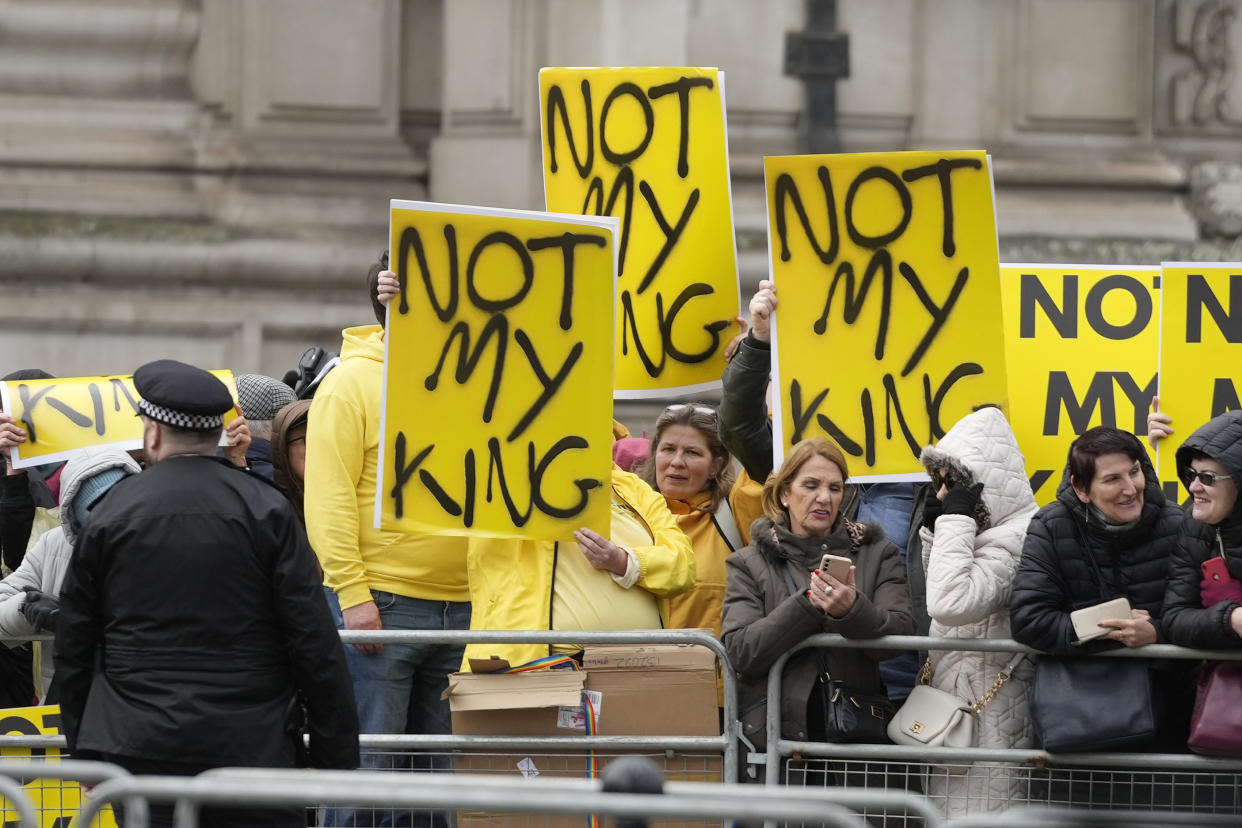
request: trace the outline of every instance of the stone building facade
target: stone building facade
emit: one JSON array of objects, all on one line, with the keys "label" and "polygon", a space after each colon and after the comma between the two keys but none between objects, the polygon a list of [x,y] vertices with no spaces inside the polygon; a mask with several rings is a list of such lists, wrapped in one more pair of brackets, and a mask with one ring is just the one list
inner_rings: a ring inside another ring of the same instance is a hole
[{"label": "stone building facade", "polygon": [[[804,84],[783,72],[786,35],[805,25],[801,0],[0,0],[0,372],[37,365],[60,375],[126,372],[149,358],[168,357],[279,376],[310,343],[337,348],[340,328],[371,319],[361,279],[385,243],[389,197],[524,208],[542,207],[537,71],[544,65],[703,65],[726,71],[728,124],[744,297],[767,270],[761,157],[796,151]],[[1151,263],[1167,258],[1242,260],[1242,0],[839,0],[836,25],[849,36],[849,77],[837,83],[839,137],[844,151],[983,147],[993,155],[1003,260]]]}]

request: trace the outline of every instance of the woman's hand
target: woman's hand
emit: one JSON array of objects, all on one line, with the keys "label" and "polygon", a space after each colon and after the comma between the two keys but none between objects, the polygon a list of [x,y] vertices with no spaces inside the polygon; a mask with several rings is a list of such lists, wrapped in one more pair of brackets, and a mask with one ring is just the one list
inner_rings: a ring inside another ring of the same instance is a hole
[{"label": "woman's hand", "polygon": [[386,307],[393,298],[399,294],[399,283],[395,273],[389,270],[385,270],[378,273],[377,290],[377,300]]},{"label": "woman's hand", "polygon": [[1147,416],[1147,434],[1149,445],[1155,450],[1158,446],[1158,442],[1174,433],[1171,417],[1167,414],[1159,411],[1159,397],[1155,395],[1152,399],[1152,410]]},{"label": "woman's hand", "polygon": [[234,465],[240,468],[246,468],[248,464],[246,453],[251,443],[251,437],[246,419],[240,413],[240,406],[234,406],[239,415],[225,427],[225,436],[228,444],[224,450],[225,457]]},{"label": "woman's hand", "polygon": [[749,310],[751,318],[751,328],[750,333],[757,341],[770,342],[771,334],[771,317],[777,306],[777,299],[775,286],[773,282],[768,280],[762,280],[759,284],[759,288],[752,298],[749,304]]},{"label": "woman's hand", "polygon": [[807,593],[812,605],[829,615],[838,618],[848,613],[854,604],[857,594],[855,579],[855,567],[851,565],[846,581],[842,582],[826,572],[815,570],[811,576],[811,586]]},{"label": "woman's hand", "polygon": [[740,345],[741,341],[746,337],[749,329],[749,325],[746,319],[741,316],[734,318],[739,328],[739,333],[733,337],[724,350],[724,357],[726,362],[731,361]]},{"label": "woman's hand", "polygon": [[574,536],[581,550],[591,565],[597,569],[607,571],[618,577],[623,577],[627,571],[629,560],[629,554],[623,549],[597,533],[589,529],[584,528],[574,532]]},{"label": "woman's hand", "polygon": [[1120,642],[1127,647],[1137,647],[1155,643],[1158,639],[1149,611],[1138,609],[1131,609],[1131,619],[1123,619],[1105,620],[1098,623],[1100,627],[1112,629],[1105,637]]},{"label": "woman's hand", "polygon": [[[0,410],[0,452],[8,452],[10,448],[26,441],[27,437],[27,432],[17,424],[9,414]],[[24,469],[14,469],[9,462],[6,469],[6,474],[12,476],[26,473]]]}]

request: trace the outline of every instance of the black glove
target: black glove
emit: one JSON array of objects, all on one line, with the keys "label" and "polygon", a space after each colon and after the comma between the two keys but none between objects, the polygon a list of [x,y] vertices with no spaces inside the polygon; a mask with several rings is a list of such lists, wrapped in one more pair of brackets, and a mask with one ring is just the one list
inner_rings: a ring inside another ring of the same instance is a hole
[{"label": "black glove", "polygon": [[36,632],[46,632],[54,629],[57,620],[59,609],[59,601],[57,597],[45,593],[34,587],[28,586],[24,588],[26,595],[20,611]]},{"label": "black glove", "polygon": [[936,519],[943,513],[943,507],[941,502],[930,489],[924,503],[922,517],[922,526],[934,532]]},{"label": "black glove", "polygon": [[952,514],[973,516],[980,501],[984,483],[979,482],[969,487],[957,486],[949,490],[942,504],[942,514]]}]

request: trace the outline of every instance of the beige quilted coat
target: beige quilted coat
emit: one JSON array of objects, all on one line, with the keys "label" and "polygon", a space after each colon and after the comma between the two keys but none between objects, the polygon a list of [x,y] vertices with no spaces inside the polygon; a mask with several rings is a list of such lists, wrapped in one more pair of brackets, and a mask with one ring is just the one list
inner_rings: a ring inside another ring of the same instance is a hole
[{"label": "beige quilted coat", "polygon": [[[1024,468],[1024,459],[1009,424],[997,408],[983,408],[960,420],[935,447],[925,447],[921,459],[927,469],[951,467],[957,477],[984,483],[981,499],[988,512],[988,524],[977,529],[974,518],[963,515],[942,515],[936,521],[934,533],[925,528],[920,531],[931,636],[957,638],[1010,638],[1009,602],[1029,519],[1038,510]],[[1004,810],[1012,799],[1022,796],[1025,783],[1021,770],[1014,766],[973,767],[968,773],[950,775],[931,767],[926,791],[951,817]],[[1033,748],[1034,736],[1026,695],[1034,667],[1028,658],[1020,663],[1013,676],[980,714],[978,746],[988,748]],[[992,685],[1012,654],[943,651],[932,654],[934,686],[973,703]]]}]

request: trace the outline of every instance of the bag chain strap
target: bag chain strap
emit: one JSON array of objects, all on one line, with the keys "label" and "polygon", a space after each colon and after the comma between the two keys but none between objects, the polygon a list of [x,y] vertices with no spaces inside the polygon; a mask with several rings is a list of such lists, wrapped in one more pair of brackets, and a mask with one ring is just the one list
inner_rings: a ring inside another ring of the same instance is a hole
[{"label": "bag chain strap", "polygon": [[[975,715],[979,715],[984,707],[993,700],[1002,687],[1009,679],[1013,671],[1021,660],[1025,658],[1025,654],[1019,653],[1001,670],[993,683],[977,701],[969,707]],[[919,676],[919,683],[923,685],[930,685],[932,677],[932,667],[930,657],[925,662]]]}]

